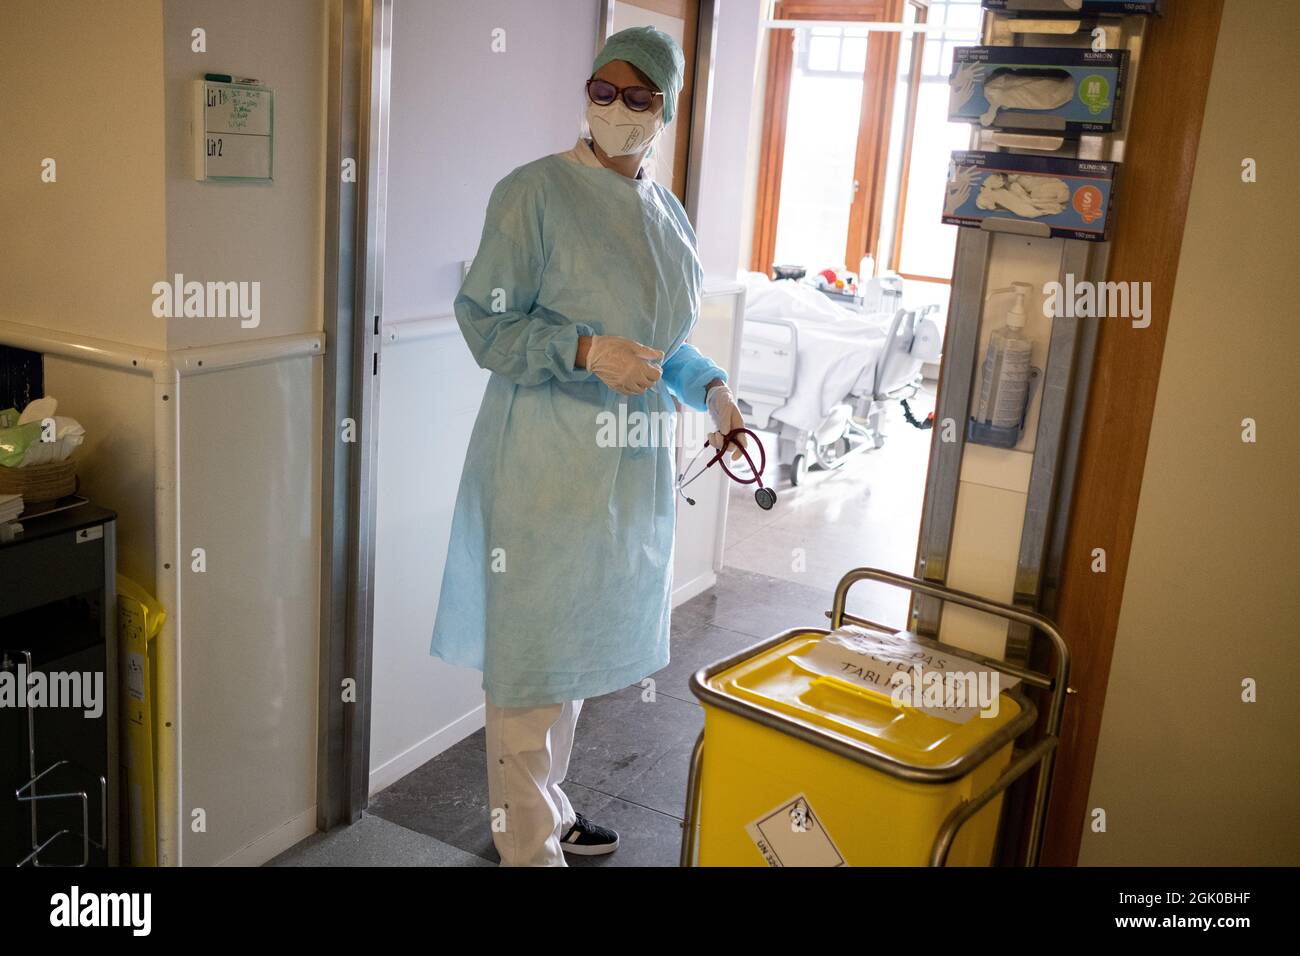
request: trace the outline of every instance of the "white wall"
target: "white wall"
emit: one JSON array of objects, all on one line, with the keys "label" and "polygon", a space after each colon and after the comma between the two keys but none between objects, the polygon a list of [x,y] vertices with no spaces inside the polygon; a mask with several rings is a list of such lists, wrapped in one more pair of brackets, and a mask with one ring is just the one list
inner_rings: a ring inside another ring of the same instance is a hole
[{"label": "white wall", "polygon": [[[705,154],[697,228],[699,256],[706,275],[734,280],[743,257],[747,263],[751,238],[755,182],[751,177],[749,157],[757,158],[756,137],[761,136],[761,89],[756,98],[755,73],[759,60],[760,24],[764,4],[759,0],[735,0],[720,4],[710,125]],[[757,99],[759,111],[757,123],[752,110]]]},{"label": "white wall", "polygon": [[[321,361],[310,356],[184,378],[181,390],[182,713],[181,718],[184,865],[259,864],[315,830],[318,655]],[[207,832],[190,832],[189,818],[197,807],[205,811]],[[198,546],[205,550],[206,572],[193,571],[191,554]]]},{"label": "white wall", "polygon": [[[1089,803],[1106,811],[1106,833],[1096,833],[1085,823],[1079,862],[1086,865],[1295,865],[1300,863],[1300,827],[1296,812],[1300,773],[1297,622],[1300,617],[1300,508],[1296,496],[1300,451],[1294,364],[1300,345],[1294,305],[1300,297],[1294,235],[1300,204],[1287,177],[1300,143],[1295,123],[1275,120],[1300,113],[1296,89],[1276,86],[1276,64],[1292,62],[1300,37],[1300,10],[1289,0],[1228,0],[1224,10],[1196,165]],[[1241,163],[1246,156],[1258,161],[1258,183],[1241,183]],[[1243,444],[1241,421],[1250,416],[1258,421],[1258,442]],[[1258,681],[1258,702],[1242,703],[1242,680]]]},{"label": "white wall", "polygon": [[756,6],[761,7],[758,16],[760,26],[757,30],[755,60],[751,82],[753,87],[752,97],[749,107],[748,137],[742,198],[743,202],[741,217],[741,239],[738,268],[746,271],[750,269],[753,250],[753,238],[757,212],[757,189],[763,134],[763,123],[766,97],[769,48],[768,31],[761,28],[762,10],[766,5],[764,0],[749,0]]},{"label": "white wall", "polygon": [[[184,863],[261,862],[315,829],[320,513],[321,359],[301,358],[184,378],[180,390],[181,692],[182,820],[198,806],[210,814],[207,833],[184,832]],[[327,4],[316,0],[222,0],[167,0],[164,10],[167,170],[167,277],[179,272],[188,279],[261,283],[261,321],[256,328],[242,328],[238,319],[174,318],[168,320],[168,348],[234,343],[321,330],[323,291],[323,201]],[[192,178],[192,82],[210,71],[255,77],[274,91],[274,183],[207,183]],[[201,574],[185,568],[194,548],[205,548],[208,569]],[[191,30],[206,30],[206,53],[193,53]]]},{"label": "white wall", "polygon": [[[107,0],[87,3],[76,0],[5,0],[0,31],[0,124],[4,144],[0,151],[0,220],[8,234],[0,264],[0,319],[157,348],[165,342],[165,325],[151,315],[151,285],[165,269],[161,5],[160,0]],[[42,182],[42,163],[47,157],[57,162],[57,182]]]},{"label": "white wall", "polygon": [[[221,0],[168,0],[165,6],[167,277],[180,272],[187,280],[258,281],[261,285],[261,322],[256,328],[242,328],[238,318],[174,318],[168,321],[168,347],[177,348],[319,330],[322,326],[323,290],[323,186],[327,4],[321,0]],[[274,92],[274,181],[270,183],[203,183],[193,177],[192,112],[193,82],[208,72],[255,77]],[[207,52],[192,52],[191,30],[206,29]]]},{"label": "white wall", "polygon": [[377,496],[378,500],[372,720],[371,724],[372,790],[376,792],[481,726],[482,692],[478,673],[455,668],[428,654],[460,471],[487,374],[469,359],[454,320],[448,319],[440,335],[385,346],[380,407],[380,462]]},{"label": "white wall", "polygon": [[[393,57],[388,228],[386,241],[385,320],[391,322],[449,313],[461,280],[460,263],[475,253],[491,187],[515,166],[573,146],[585,107],[583,89],[594,55],[597,9],[595,0],[536,3],[496,0],[469,4],[446,0],[407,1],[395,4]],[[505,30],[505,52],[492,53],[493,29]]]},{"label": "white wall", "polygon": [[[577,138],[596,39],[596,0],[534,4],[503,0],[471,4],[440,2],[400,2],[395,6],[387,234],[384,285],[386,326],[451,315],[462,264],[476,252],[491,187],[513,168],[544,155],[569,149]],[[455,496],[468,439],[487,375],[475,365],[453,320],[447,317],[438,336],[385,344],[381,387],[371,762],[371,789],[377,791],[482,725],[481,675],[428,656]],[[504,29],[505,52],[493,53],[493,29]]]}]

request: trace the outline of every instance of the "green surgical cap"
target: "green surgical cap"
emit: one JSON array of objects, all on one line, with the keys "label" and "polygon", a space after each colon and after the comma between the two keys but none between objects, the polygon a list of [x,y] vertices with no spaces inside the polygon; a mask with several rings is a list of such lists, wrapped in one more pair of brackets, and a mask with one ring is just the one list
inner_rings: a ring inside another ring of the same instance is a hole
[{"label": "green surgical cap", "polygon": [[594,61],[592,69],[593,74],[610,61],[621,60],[634,66],[647,76],[664,94],[664,109],[663,116],[665,124],[672,121],[677,99],[682,89],[685,61],[681,48],[670,35],[652,26],[626,28],[609,37]]}]

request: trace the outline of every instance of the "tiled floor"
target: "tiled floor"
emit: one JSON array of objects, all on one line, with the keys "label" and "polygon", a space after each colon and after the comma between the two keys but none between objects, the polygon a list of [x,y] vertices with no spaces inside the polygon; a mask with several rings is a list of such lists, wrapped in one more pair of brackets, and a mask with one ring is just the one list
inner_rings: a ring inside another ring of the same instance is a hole
[{"label": "tiled floor", "polygon": [[[671,665],[656,674],[653,700],[638,686],[585,702],[579,718],[566,792],[577,810],[620,832],[620,850],[599,858],[569,858],[570,866],[676,866],[679,849],[689,758],[704,715],[688,687],[689,676],[698,668],[766,638],[784,628],[821,621],[832,595],[798,583],[728,568],[715,588],[679,607],[674,615]],[[481,865],[498,860],[488,831],[484,737],[481,729],[375,796],[361,823],[310,838],[273,860],[271,865]]]},{"label": "tiled floor", "polygon": [[[762,512],[744,490],[731,503],[725,568],[716,587],[674,610],[670,665],[656,675],[652,700],[638,686],[585,702],[579,718],[566,791],[577,810],[620,832],[620,850],[606,857],[569,859],[576,866],[676,866],[690,754],[704,717],[688,686],[689,676],[702,666],[796,625],[823,625],[836,581],[846,570],[866,563],[910,573],[914,555],[930,433],[911,428],[900,420],[890,422],[886,445],[829,474],[814,474],[798,489],[779,483],[780,502],[772,512]],[[498,860],[488,830],[484,736],[481,729],[375,796],[361,823],[308,839],[271,862],[275,865],[488,865]],[[849,610],[886,623],[903,623],[907,598],[861,590]],[[926,395],[916,405],[929,408]]]},{"label": "tiled floor", "polygon": [[[932,431],[915,428],[905,421],[898,403],[886,405],[885,446],[848,458],[841,467],[830,471],[811,471],[805,483],[795,488],[785,475],[777,476],[778,504],[769,512],[756,507],[751,489],[734,485],[728,512],[725,564],[732,567],[830,589],[852,567],[871,566],[907,574],[913,573]],[[866,583],[850,596],[850,611],[880,622],[900,626],[905,624],[909,597],[902,591]],[[934,385],[929,382],[911,403],[914,415],[921,419],[934,405]],[[766,447],[775,450],[776,437],[760,433]]]}]

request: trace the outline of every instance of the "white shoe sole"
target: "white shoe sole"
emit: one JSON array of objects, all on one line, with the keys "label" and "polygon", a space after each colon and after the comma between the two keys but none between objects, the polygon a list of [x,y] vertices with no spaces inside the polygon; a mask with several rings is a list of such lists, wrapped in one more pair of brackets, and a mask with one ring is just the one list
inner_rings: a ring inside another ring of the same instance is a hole
[{"label": "white shoe sole", "polygon": [[563,852],[575,855],[590,856],[606,855],[614,852],[619,846],[618,838],[611,844],[592,845],[570,844],[561,844]]}]

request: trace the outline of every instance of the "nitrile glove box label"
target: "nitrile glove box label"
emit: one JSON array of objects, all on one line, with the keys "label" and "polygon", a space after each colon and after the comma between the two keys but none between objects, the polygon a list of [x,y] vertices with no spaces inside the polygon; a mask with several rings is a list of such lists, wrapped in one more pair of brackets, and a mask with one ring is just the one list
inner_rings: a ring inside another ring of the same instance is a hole
[{"label": "nitrile glove box label", "polygon": [[1000,130],[1040,133],[1097,133],[1114,131],[1120,127],[1128,58],[1127,51],[1095,52],[1090,49],[980,46],[956,48],[950,80],[949,120],[973,122]]},{"label": "nitrile glove box label", "polygon": [[1160,14],[1163,0],[983,0],[983,8],[1013,14],[1073,16],[1077,17],[1102,14]]},{"label": "nitrile glove box label", "polygon": [[987,220],[1007,220],[1016,224],[1003,230],[1023,234],[1103,242],[1108,237],[1110,208],[1119,164],[1106,161],[1078,160],[1000,152],[968,151],[952,153],[942,222],[959,226],[984,227]]}]

